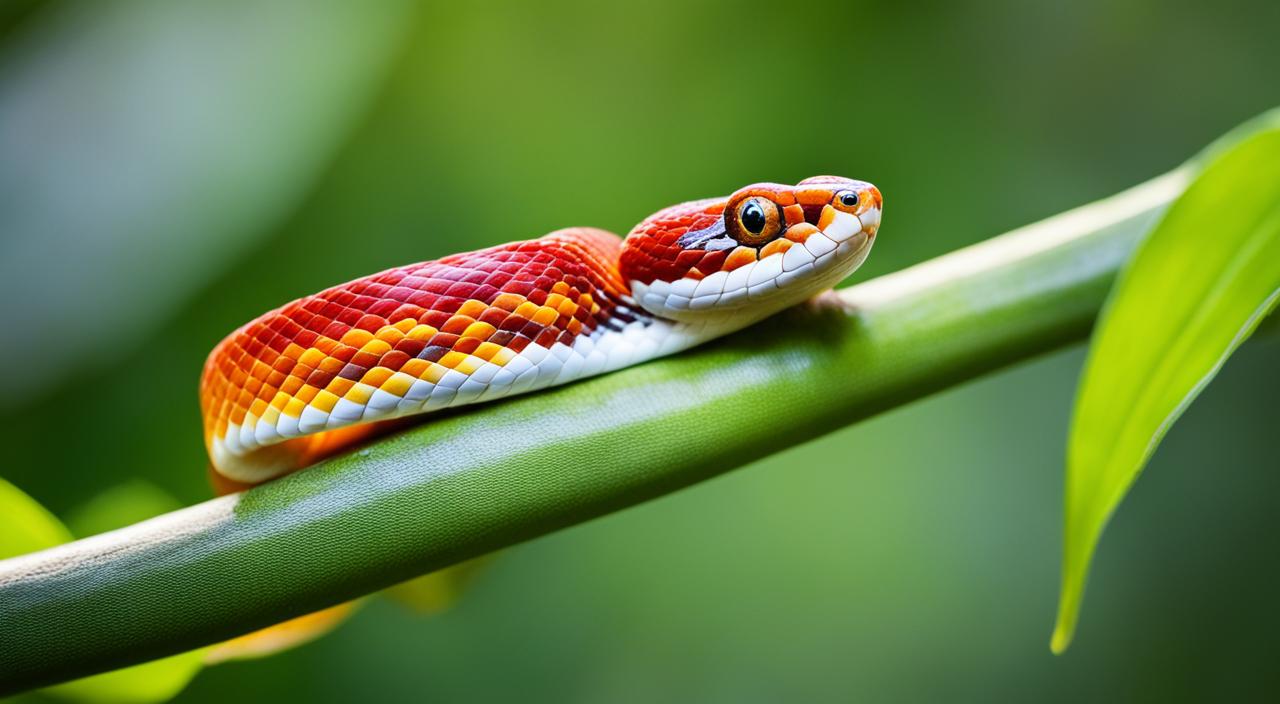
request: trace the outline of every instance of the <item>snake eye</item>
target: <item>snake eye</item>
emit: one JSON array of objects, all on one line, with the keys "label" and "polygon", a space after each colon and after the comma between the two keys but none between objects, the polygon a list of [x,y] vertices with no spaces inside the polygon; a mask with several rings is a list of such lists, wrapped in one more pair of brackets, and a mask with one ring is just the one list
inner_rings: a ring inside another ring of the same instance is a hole
[{"label": "snake eye", "polygon": [[752,197],[745,200],[737,207],[735,216],[729,224],[731,233],[740,243],[753,246],[765,244],[778,236],[782,228],[782,219],[779,206],[772,201],[761,197]]},{"label": "snake eye", "polygon": [[741,209],[739,213],[740,222],[747,231],[758,235],[763,231],[767,223],[767,219],[763,209],[756,200],[749,200]]},{"label": "snake eye", "polygon": [[836,195],[834,204],[840,209],[849,212],[853,212],[860,202],[859,195],[854,191],[843,191]]}]

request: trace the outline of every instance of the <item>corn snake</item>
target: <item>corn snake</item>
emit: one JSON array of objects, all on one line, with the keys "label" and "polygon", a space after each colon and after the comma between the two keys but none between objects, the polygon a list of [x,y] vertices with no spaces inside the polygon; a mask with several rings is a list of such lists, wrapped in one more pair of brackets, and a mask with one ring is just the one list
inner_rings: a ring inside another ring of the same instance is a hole
[{"label": "corn snake", "polygon": [[693,201],[661,210],[638,224],[624,239],[594,228],[569,228],[540,237],[387,270],[321,291],[268,312],[230,334],[209,354],[199,386],[205,439],[215,477],[241,484],[254,484],[303,467],[366,436],[385,421],[560,385],[677,352],[743,328],[835,285],[866,259],[879,226],[883,199],[873,184],[823,175],[792,185],[764,183],[744,187],[728,197]]}]

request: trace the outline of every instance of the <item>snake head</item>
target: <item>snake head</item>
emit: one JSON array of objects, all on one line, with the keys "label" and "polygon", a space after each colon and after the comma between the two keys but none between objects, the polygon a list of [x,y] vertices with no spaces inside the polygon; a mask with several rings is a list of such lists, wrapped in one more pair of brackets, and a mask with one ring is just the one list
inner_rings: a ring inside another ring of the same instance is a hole
[{"label": "snake head", "polygon": [[636,303],[655,315],[687,322],[710,322],[732,318],[750,322],[791,306],[835,285],[866,260],[880,223],[882,196],[871,183],[833,176],[817,176],[793,185],[761,183],[744,187],[727,198],[697,201],[662,210],[639,224],[626,238],[621,256],[622,274],[629,280]]}]

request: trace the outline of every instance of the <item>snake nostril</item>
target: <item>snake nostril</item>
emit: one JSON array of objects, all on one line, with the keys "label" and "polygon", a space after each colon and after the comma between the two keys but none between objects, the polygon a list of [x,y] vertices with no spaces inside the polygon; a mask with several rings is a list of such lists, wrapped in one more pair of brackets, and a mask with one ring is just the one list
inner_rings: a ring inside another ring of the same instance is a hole
[{"label": "snake nostril", "polygon": [[813,225],[817,225],[822,213],[825,204],[818,204],[814,205],[803,205],[805,221]]}]

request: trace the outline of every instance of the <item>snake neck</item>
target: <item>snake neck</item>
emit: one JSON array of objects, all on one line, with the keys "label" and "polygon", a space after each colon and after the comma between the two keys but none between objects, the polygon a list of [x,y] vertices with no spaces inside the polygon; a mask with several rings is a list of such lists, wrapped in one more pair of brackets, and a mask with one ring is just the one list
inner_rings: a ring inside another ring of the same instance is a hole
[{"label": "snake neck", "polygon": [[580,351],[585,348],[587,356],[597,350],[604,350],[609,357],[606,372],[619,369],[653,359],[680,352],[741,329],[757,321],[759,317],[739,314],[730,316],[710,315],[694,320],[677,320],[653,314],[640,307],[629,293],[620,299],[614,313],[591,334],[575,342],[573,346]]}]

